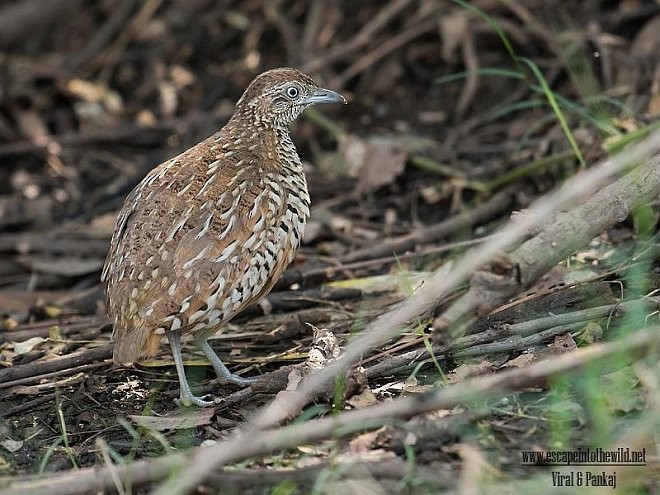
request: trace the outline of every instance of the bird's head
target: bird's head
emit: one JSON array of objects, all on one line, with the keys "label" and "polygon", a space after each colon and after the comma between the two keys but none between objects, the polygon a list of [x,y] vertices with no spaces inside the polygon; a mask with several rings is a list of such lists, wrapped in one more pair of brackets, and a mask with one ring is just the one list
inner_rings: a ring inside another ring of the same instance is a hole
[{"label": "bird's head", "polygon": [[345,98],[337,92],[319,87],[309,76],[295,69],[289,68],[279,68],[267,71],[257,76],[249,85],[237,103],[237,109],[236,114],[248,115],[257,121],[277,127],[288,127],[302,112],[306,108],[315,104],[330,103],[346,103]]}]

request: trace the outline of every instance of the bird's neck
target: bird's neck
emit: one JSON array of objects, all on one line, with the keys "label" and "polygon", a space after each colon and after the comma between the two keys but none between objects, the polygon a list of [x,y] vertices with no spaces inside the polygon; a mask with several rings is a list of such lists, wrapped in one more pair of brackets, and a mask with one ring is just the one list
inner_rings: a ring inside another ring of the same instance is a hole
[{"label": "bird's neck", "polygon": [[287,172],[303,175],[303,169],[301,161],[296,148],[290,136],[288,128],[276,131],[277,137],[277,150],[280,160],[280,162]]},{"label": "bird's neck", "polygon": [[225,136],[225,143],[238,143],[233,151],[252,157],[256,163],[266,167],[270,166],[284,169],[286,173],[303,174],[302,165],[287,125],[279,125],[264,119],[260,119],[253,115],[245,115],[237,112],[230,120],[222,131]]}]

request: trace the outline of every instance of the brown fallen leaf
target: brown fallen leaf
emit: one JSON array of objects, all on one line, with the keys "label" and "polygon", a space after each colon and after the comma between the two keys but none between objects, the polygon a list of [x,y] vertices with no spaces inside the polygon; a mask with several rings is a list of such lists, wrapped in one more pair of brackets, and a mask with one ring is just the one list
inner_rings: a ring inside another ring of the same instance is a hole
[{"label": "brown fallen leaf", "polygon": [[501,368],[514,367],[525,367],[537,362],[575,350],[577,346],[570,333],[566,333],[555,337],[554,341],[550,344],[546,346],[540,345],[506,362]]},{"label": "brown fallen leaf", "polygon": [[484,360],[478,363],[463,363],[446,376],[450,383],[458,382],[470,377],[481,375],[494,371],[495,367],[493,363],[487,360]]},{"label": "brown fallen leaf", "polygon": [[501,368],[517,367],[521,368],[529,365],[536,361],[536,354],[532,352],[524,352],[518,356],[506,362]]},{"label": "brown fallen leaf", "polygon": [[547,347],[549,356],[556,356],[570,352],[577,349],[577,345],[570,333],[566,333],[561,335],[556,336],[552,344]]},{"label": "brown fallen leaf", "polygon": [[402,392],[406,394],[422,394],[431,390],[435,387],[432,384],[420,385],[415,377],[406,379],[403,385]]},{"label": "brown fallen leaf", "polygon": [[367,407],[377,404],[379,401],[372,391],[366,386],[362,392],[353,396],[346,401],[347,404],[357,409],[361,409]]},{"label": "brown fallen leaf", "polygon": [[376,440],[379,434],[378,431],[371,431],[359,435],[352,439],[349,443],[349,451],[355,453],[367,452],[373,448]]},{"label": "brown fallen leaf", "polygon": [[356,189],[357,193],[362,193],[374,191],[385,185],[392,183],[403,171],[410,154],[427,150],[431,145],[430,141],[410,136],[375,136],[364,139],[351,135],[340,140],[339,147],[346,163],[346,167],[351,175],[358,178]]},{"label": "brown fallen leaf", "polygon": [[366,149],[364,150],[363,161],[356,190],[360,193],[375,191],[381,187],[392,183],[401,173],[404,169],[408,155],[407,151],[398,149],[395,144],[388,141],[375,138],[365,143]]}]

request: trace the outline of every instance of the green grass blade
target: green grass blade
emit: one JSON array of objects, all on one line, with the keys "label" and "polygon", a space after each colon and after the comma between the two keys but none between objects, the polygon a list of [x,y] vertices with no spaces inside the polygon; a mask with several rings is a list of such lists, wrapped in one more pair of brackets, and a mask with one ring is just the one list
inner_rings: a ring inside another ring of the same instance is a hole
[{"label": "green grass blade", "polygon": [[508,69],[490,68],[480,68],[480,69],[469,71],[463,71],[438,78],[434,80],[434,84],[444,84],[461,80],[473,75],[506,77],[514,79],[525,80],[525,75],[518,71]]},{"label": "green grass blade", "polygon": [[[556,93],[553,93],[560,107],[575,113],[593,124],[608,136],[619,135],[620,133],[615,127],[593,115],[588,109]],[[534,91],[541,94],[546,94],[545,89],[540,85],[531,85],[530,88]]]},{"label": "green grass blade", "polygon": [[629,143],[639,140],[645,137],[655,130],[660,128],[660,120],[659,120],[651,124],[628,134],[623,135],[615,141],[606,143],[606,146],[608,153],[613,153],[618,151]]},{"label": "green grass blade", "polygon": [[579,163],[584,166],[586,164],[585,160],[569,127],[565,117],[558,103],[554,93],[549,86],[547,81],[536,64],[532,60],[525,57],[518,57],[518,60],[528,66],[538,81],[542,88],[544,93],[560,124]]},{"label": "green grass blade", "polygon": [[44,475],[48,462],[52,456],[55,450],[59,445],[63,443],[63,437],[60,436],[49,446],[44,455],[40,463],[38,470],[38,475]]},{"label": "green grass blade", "polygon": [[512,45],[505,32],[494,19],[477,7],[463,0],[450,0],[453,2],[478,15],[484,19],[495,31],[509,54],[514,61],[517,62],[517,57]]}]

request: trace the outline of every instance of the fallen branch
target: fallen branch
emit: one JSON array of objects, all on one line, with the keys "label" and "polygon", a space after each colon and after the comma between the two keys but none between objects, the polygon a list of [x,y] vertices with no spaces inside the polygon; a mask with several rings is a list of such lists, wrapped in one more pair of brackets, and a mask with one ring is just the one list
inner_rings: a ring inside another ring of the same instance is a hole
[{"label": "fallen branch", "polygon": [[52,319],[24,325],[20,325],[21,330],[17,330],[7,331],[0,333],[0,344],[11,341],[16,342],[22,342],[33,337],[48,337],[53,326],[59,326],[58,332],[60,336],[66,337],[85,330],[101,328],[110,322],[109,318],[92,316],[83,318],[75,317],[64,321]]},{"label": "fallen branch", "polygon": [[560,213],[536,235],[525,242],[508,255],[503,254],[499,258],[472,274],[469,290],[433,322],[437,335],[443,335],[450,326],[459,322],[464,323],[489,312],[532,285],[543,275],[578,248],[584,245],[604,231],[627,218],[636,207],[660,195],[660,155],[657,155],[608,186],[603,188],[580,205],[567,212]]},{"label": "fallen branch", "polygon": [[29,377],[46,374],[108,359],[112,356],[113,344],[110,344],[91,349],[87,349],[64,356],[52,359],[42,362],[33,362],[0,370],[0,384]]},{"label": "fallen branch", "polygon": [[[452,342],[442,345],[436,345],[432,347],[434,357],[439,360],[449,355],[453,357],[471,357],[501,351],[497,346],[497,339],[516,337],[516,342],[506,340],[512,346],[504,350],[508,352],[518,349],[523,349],[530,345],[550,338],[557,334],[571,330],[573,325],[579,328],[587,322],[606,317],[618,317],[627,312],[633,312],[641,310],[647,313],[657,311],[660,306],[660,299],[648,297],[636,300],[563,313],[512,324],[498,325],[483,331],[458,338]],[[370,380],[393,372],[404,367],[414,367],[419,361],[430,358],[430,353],[426,347],[421,347],[410,351],[381,360],[375,364],[366,368],[365,373]],[[540,335],[534,339],[528,340],[520,338],[536,334]]]},{"label": "fallen branch", "polygon": [[92,363],[60,370],[49,373],[32,376],[27,377],[11,381],[0,383],[0,389],[9,388],[16,386],[22,386],[35,384],[46,380],[50,380],[57,377],[71,375],[82,372],[87,372],[107,365],[104,363]]}]

